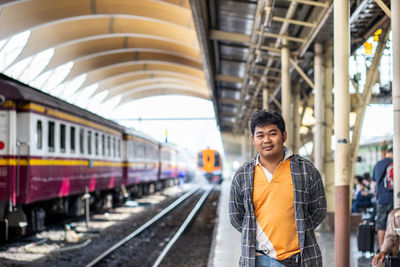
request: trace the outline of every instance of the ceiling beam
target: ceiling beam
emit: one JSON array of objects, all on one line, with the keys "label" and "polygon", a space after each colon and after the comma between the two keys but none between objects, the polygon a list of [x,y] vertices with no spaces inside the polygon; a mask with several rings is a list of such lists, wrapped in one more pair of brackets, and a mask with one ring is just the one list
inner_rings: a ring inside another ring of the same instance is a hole
[{"label": "ceiling beam", "polygon": [[250,37],[249,35],[231,32],[216,30],[211,30],[210,33],[210,39],[215,40],[227,41],[245,43],[250,43]]},{"label": "ceiling beam", "polygon": [[375,0],[375,1],[377,4],[384,12],[390,19],[391,17],[391,11],[385,4],[382,0]]},{"label": "ceiling beam", "polygon": [[307,0],[286,0],[284,1],[296,2],[301,4],[314,6],[323,7],[328,7],[329,5],[329,3],[327,2],[319,2]]},{"label": "ceiling beam", "polygon": [[277,72],[281,72],[281,69],[279,68],[267,67],[263,65],[261,65],[255,64],[254,67],[257,68],[265,70]]},{"label": "ceiling beam", "polygon": [[297,64],[294,60],[290,58],[289,60],[292,65],[297,71],[306,82],[313,90],[314,88],[315,87],[313,82],[312,81],[304,72]]},{"label": "ceiling beam", "polygon": [[[263,37],[267,37],[276,38],[283,38],[288,40],[289,41],[304,43],[306,42],[306,40],[302,38],[299,38],[286,35],[276,34],[268,32],[263,32]],[[260,31],[255,32],[258,34],[260,34]]]},{"label": "ceiling beam", "polygon": [[[249,35],[231,32],[216,30],[211,30],[210,33],[210,38],[211,40],[215,40],[226,41],[243,43],[250,44],[250,37]],[[260,50],[265,50],[273,52],[280,54],[280,49],[274,47],[264,46],[260,46]]]},{"label": "ceiling beam", "polygon": [[232,104],[237,105],[239,102],[239,100],[231,98],[225,98],[225,97],[221,99],[221,102],[225,104]]},{"label": "ceiling beam", "polygon": [[223,111],[222,113],[221,111],[221,115],[225,117],[233,117],[237,114],[232,112]]},{"label": "ceiling beam", "polygon": [[241,83],[243,82],[243,78],[242,78],[235,76],[231,76],[227,75],[217,74],[215,78],[216,80],[221,81],[236,83]]},{"label": "ceiling beam", "polygon": [[316,23],[303,21],[298,20],[288,19],[281,17],[273,16],[272,20],[275,21],[281,22],[283,23],[288,22],[286,23],[293,24],[308,27],[315,27],[316,25]]}]

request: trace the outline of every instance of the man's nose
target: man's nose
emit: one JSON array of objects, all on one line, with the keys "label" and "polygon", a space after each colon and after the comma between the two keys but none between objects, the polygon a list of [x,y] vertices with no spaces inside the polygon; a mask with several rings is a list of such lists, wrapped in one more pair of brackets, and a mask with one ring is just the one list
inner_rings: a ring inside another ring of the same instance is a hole
[{"label": "man's nose", "polygon": [[263,141],[263,142],[267,143],[271,142],[271,138],[267,135],[265,135]]}]

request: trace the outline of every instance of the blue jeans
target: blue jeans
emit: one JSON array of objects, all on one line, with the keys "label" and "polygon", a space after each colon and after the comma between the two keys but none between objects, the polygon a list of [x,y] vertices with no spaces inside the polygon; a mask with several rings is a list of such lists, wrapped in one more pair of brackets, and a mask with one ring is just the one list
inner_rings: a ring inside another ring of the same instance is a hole
[{"label": "blue jeans", "polygon": [[285,266],[278,261],[277,260],[264,255],[260,255],[262,256],[256,256],[256,267],[283,267]]}]

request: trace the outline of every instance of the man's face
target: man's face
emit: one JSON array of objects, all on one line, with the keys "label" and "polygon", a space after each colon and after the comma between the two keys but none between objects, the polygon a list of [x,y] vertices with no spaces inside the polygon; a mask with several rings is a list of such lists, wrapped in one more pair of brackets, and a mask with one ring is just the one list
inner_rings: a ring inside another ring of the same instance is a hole
[{"label": "man's face", "polygon": [[286,140],[287,136],[286,130],[283,134],[276,125],[272,124],[265,126],[261,127],[257,126],[255,127],[254,136],[252,136],[253,145],[254,145],[258,153],[265,159],[274,159],[282,156],[283,150],[283,145]]}]

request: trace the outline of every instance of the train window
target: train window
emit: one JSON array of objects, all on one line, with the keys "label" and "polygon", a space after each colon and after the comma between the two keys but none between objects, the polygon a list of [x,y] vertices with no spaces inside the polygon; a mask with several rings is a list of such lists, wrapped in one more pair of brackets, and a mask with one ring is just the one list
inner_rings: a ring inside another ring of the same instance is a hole
[{"label": "train window", "polygon": [[113,156],[115,159],[116,155],[116,140],[114,136],[113,138]]},{"label": "train window", "polygon": [[135,159],[139,158],[138,157],[138,146],[136,141],[134,141],[133,144],[133,154]]},{"label": "train window", "polygon": [[203,167],[203,163],[204,165],[203,160],[203,153],[199,153],[198,158],[198,165],[199,167]]},{"label": "train window", "polygon": [[48,148],[50,152],[54,152],[55,150],[55,123],[53,121],[49,121],[48,124]]},{"label": "train window", "polygon": [[98,133],[95,133],[95,155],[99,155],[99,137]]},{"label": "train window", "polygon": [[75,153],[75,127],[72,127],[71,125],[70,130],[70,147],[71,153]]},{"label": "train window", "polygon": [[135,159],[138,159],[139,157],[139,144],[136,140],[134,144],[134,149]]},{"label": "train window", "polygon": [[90,131],[88,131],[87,139],[88,145],[87,143],[88,153],[90,156],[92,152],[92,132]]},{"label": "train window", "polygon": [[43,137],[42,128],[42,121],[38,120],[37,122],[36,139],[37,149],[42,149],[42,135]]},{"label": "train window", "polygon": [[60,124],[60,151],[63,153],[65,153],[66,147],[66,128],[65,124]]},{"label": "train window", "polygon": [[105,136],[106,135],[102,134],[102,156],[105,156]]},{"label": "train window", "polygon": [[82,128],[80,128],[79,136],[80,148],[80,153],[83,154],[84,154],[84,129]]},{"label": "train window", "polygon": [[121,141],[122,140],[118,139],[118,157],[121,157]]},{"label": "train window", "polygon": [[220,158],[219,153],[216,152],[214,155],[214,161],[215,159],[214,165],[215,167],[219,167],[220,165]]},{"label": "train window", "polygon": [[109,136],[107,136],[107,143],[108,155],[110,158],[111,154],[111,137]]}]

